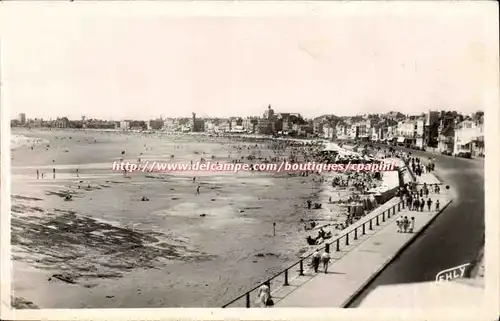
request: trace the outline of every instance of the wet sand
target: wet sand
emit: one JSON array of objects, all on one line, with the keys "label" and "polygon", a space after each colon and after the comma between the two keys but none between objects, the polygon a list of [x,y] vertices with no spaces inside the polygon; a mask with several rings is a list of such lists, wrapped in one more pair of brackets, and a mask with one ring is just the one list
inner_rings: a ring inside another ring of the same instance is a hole
[{"label": "wet sand", "polygon": [[[333,221],[340,215],[337,205],[324,206],[323,210],[308,210],[305,205],[307,200],[324,199],[325,184],[311,177],[290,177],[286,174],[253,172],[227,173],[197,173],[196,183],[192,182],[192,173],[160,174],[134,173],[128,178],[111,170],[111,163],[124,155],[124,160],[168,160],[173,153],[177,162],[195,161],[202,157],[226,163],[230,152],[232,159],[250,155],[273,156],[273,151],[265,148],[235,150],[232,145],[256,145],[252,143],[211,141],[207,138],[177,137],[154,137],[145,135],[52,130],[25,132],[21,134],[46,140],[42,144],[21,146],[12,151],[12,249],[14,261],[13,288],[16,297],[29,301],[41,308],[134,308],[157,307],[218,307],[295,261],[300,254],[311,248],[305,244],[305,236],[310,233],[303,230],[299,220],[319,219]],[[36,179],[36,169],[46,174],[44,179]],[[141,202],[141,196],[148,196],[149,202]],[[52,178],[52,168],[56,168],[56,179]],[[64,201],[65,195],[72,195],[72,200]],[[276,237],[271,228],[276,221]],[[350,192],[346,191],[337,196],[343,197]],[[199,184],[201,193],[195,194]],[[80,177],[76,178],[76,167]]]}]

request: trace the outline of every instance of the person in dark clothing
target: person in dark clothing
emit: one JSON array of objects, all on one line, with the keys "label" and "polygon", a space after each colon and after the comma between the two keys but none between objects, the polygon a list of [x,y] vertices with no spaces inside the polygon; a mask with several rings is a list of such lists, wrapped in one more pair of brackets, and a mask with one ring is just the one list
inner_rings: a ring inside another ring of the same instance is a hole
[{"label": "person in dark clothing", "polygon": [[432,200],[429,198],[427,201],[428,211],[430,211],[431,210]]},{"label": "person in dark clothing", "polygon": [[420,202],[420,210],[422,213],[425,205],[425,203],[424,199],[421,199]]},{"label": "person in dark clothing", "polygon": [[321,253],[320,255],[319,250],[317,250],[313,253],[312,258],[312,265],[315,273],[318,273],[318,270],[321,258]]},{"label": "person in dark clothing", "polygon": [[413,203],[413,206],[411,210],[414,211],[418,211],[419,205],[419,200],[417,199],[415,199]]},{"label": "person in dark clothing", "polygon": [[307,205],[308,209],[311,209],[312,203],[309,199],[307,202]]}]

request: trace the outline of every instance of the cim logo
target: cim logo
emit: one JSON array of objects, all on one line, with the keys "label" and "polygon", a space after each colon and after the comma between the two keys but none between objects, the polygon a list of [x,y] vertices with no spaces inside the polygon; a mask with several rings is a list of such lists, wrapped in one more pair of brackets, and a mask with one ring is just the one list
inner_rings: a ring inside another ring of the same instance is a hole
[{"label": "cim logo", "polygon": [[444,270],[440,272],[436,275],[436,281],[450,281],[459,278],[463,277],[465,274],[466,269],[470,264],[471,263],[467,263],[462,265],[448,269]]}]

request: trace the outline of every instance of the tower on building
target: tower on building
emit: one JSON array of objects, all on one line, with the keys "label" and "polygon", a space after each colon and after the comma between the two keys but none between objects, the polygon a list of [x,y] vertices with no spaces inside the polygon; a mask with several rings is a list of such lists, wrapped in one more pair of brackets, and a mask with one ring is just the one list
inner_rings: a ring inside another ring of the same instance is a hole
[{"label": "tower on building", "polygon": [[19,119],[20,125],[24,125],[26,122],[26,117],[25,113],[19,113]]}]

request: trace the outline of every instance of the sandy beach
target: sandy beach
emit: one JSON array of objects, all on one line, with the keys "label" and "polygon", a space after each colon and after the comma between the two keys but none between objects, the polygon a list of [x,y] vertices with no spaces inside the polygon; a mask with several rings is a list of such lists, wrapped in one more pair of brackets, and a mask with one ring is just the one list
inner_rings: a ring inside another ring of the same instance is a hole
[{"label": "sandy beach", "polygon": [[[202,158],[225,162],[251,155],[258,157],[273,157],[277,154],[263,143],[230,141],[222,138],[142,135],[138,134],[51,130],[37,131],[14,131],[13,137],[28,137],[36,140],[21,139],[12,151],[12,251],[14,260],[13,281],[14,296],[31,302],[41,308],[77,308],[218,307],[295,261],[300,254],[312,248],[306,245],[305,237],[312,232],[304,230],[299,220],[335,223],[346,211],[337,204],[329,204],[319,210],[307,209],[306,200],[323,202],[327,197],[324,193],[332,188],[315,177],[290,176],[286,173],[242,172],[236,173],[196,173],[196,183],[192,181],[193,173],[131,173],[127,179],[122,173],[111,171],[112,162],[118,160],[159,160],[181,162],[196,161]],[[335,201],[350,194],[350,190],[335,190],[329,194]],[[45,177],[37,179],[36,170]],[[66,195],[72,195],[70,202],[64,199]],[[277,223],[274,237],[272,223]],[[57,172],[54,180],[52,171],[53,167]],[[140,201],[145,195],[150,201]],[[199,184],[200,195],[195,194]]]}]

